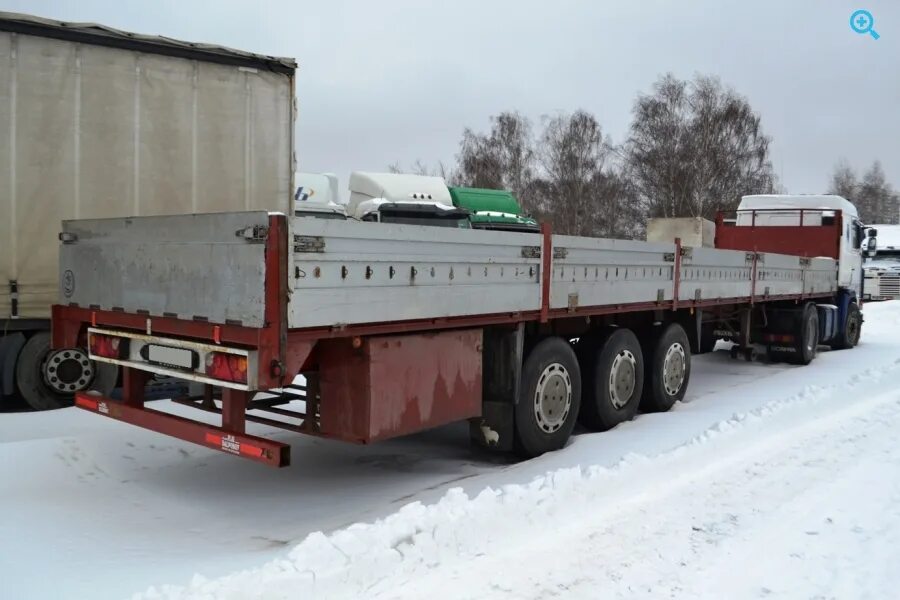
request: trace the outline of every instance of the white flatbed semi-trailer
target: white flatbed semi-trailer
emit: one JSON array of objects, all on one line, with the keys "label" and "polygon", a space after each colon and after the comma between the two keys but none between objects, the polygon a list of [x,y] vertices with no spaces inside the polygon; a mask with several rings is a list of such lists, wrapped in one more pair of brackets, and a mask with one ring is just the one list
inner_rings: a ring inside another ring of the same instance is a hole
[{"label": "white flatbed semi-trailer", "polygon": [[[691,352],[706,351],[716,335],[729,337],[749,355],[763,348],[775,357],[806,365],[822,342],[843,349],[857,343],[862,321],[853,287],[841,283],[839,257],[854,241],[845,231],[857,226],[853,206],[841,199],[840,209],[807,207],[805,224],[744,225],[719,219],[715,248],[689,248],[671,244],[510,232],[496,232],[301,218],[258,212],[64,222],[60,248],[61,304],[54,307],[54,345],[58,348],[85,346],[93,359],[125,368],[124,401],[87,393],[75,396],[79,407],[274,465],[288,464],[286,445],[246,434],[246,420],[317,435],[365,443],[469,418],[476,442],[533,456],[563,446],[578,418],[591,429],[604,430],[633,417],[638,409],[662,411],[684,396],[689,381]],[[145,407],[141,392],[148,373],[161,373],[206,384],[205,395],[180,401],[222,415],[221,428],[173,416]],[[804,256],[773,252],[799,235],[811,250]],[[307,376],[304,390],[286,390],[297,373]],[[277,391],[278,396],[255,397],[259,391]],[[756,208],[759,218],[773,211]]]}]

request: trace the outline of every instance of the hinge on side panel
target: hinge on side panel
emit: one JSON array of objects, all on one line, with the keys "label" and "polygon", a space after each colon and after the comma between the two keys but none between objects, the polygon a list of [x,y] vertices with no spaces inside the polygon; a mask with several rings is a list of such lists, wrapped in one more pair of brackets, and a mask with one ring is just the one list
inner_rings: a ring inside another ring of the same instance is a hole
[{"label": "hinge on side panel", "polygon": [[[692,247],[681,247],[680,252],[680,256],[683,258],[692,258]],[[674,251],[669,253],[664,253],[663,258],[664,262],[675,262],[675,255]]]},{"label": "hinge on side panel", "polygon": [[745,252],[745,263],[749,265],[753,262],[754,258],[756,259],[758,263],[764,263],[764,254],[756,252]]},{"label": "hinge on side panel", "polygon": [[294,252],[297,253],[310,252],[323,253],[325,250],[325,242],[323,237],[319,236],[310,236],[294,235]]},{"label": "hinge on side panel", "polygon": [[235,232],[236,237],[242,238],[251,243],[258,243],[266,241],[269,229],[268,226],[260,225],[253,225],[240,229]]},{"label": "hinge on side panel", "polygon": [[65,244],[71,244],[76,242],[78,238],[76,234],[69,232],[59,232],[58,237],[59,241]]},{"label": "hinge on side panel", "polygon": [[541,258],[541,246],[523,246],[521,249],[521,254],[522,258]]},{"label": "hinge on side panel", "polygon": [[569,293],[568,296],[567,308],[568,312],[574,312],[578,308],[579,298],[578,293]]},{"label": "hinge on side panel", "polygon": [[553,259],[563,259],[567,257],[568,252],[567,248],[561,247],[553,247]]},{"label": "hinge on side panel", "polygon": [[800,257],[799,261],[801,266],[804,267],[809,267],[811,263],[811,259],[808,257]]}]

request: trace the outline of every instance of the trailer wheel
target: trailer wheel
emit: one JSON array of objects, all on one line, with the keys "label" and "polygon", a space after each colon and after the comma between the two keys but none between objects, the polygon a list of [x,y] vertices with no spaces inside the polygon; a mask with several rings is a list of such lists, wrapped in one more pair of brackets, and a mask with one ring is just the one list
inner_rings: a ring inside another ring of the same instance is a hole
[{"label": "trailer wheel", "polygon": [[801,365],[807,365],[816,357],[819,336],[818,315],[815,305],[811,303],[807,303],[804,307],[796,325],[795,346],[795,351],[788,358],[789,362]]},{"label": "trailer wheel", "polygon": [[634,333],[627,329],[622,328],[612,330],[604,340],[599,340],[593,352],[586,351],[583,358],[586,385],[584,399],[579,419],[586,427],[596,431],[605,431],[623,422],[633,419],[639,406],[644,380],[644,364],[640,344]]},{"label": "trailer wheel", "polygon": [[666,412],[678,401],[683,399],[687,389],[690,375],[691,361],[690,347],[687,334],[680,325],[673,323],[667,326],[656,328],[643,339],[643,345],[645,365],[643,391],[639,407],[646,412]]},{"label": "trailer wheel", "polygon": [[118,369],[113,365],[95,363],[89,360],[84,352],[76,349],[54,352],[50,350],[50,332],[43,331],[35,334],[26,341],[19,355],[16,370],[17,385],[23,398],[33,409],[44,410],[60,408],[73,405],[74,391],[93,389],[107,394],[114,388],[118,375]]},{"label": "trailer wheel", "polygon": [[550,337],[540,341],[532,348],[524,362],[518,401],[515,408],[516,440],[517,452],[528,459],[544,453],[562,448],[570,437],[578,415],[581,397],[581,373],[575,354],[568,342],[558,337]]},{"label": "trailer wheel", "polygon": [[857,303],[851,302],[848,307],[848,313],[843,327],[831,343],[831,347],[836,350],[854,348],[858,343],[861,335],[862,315]]}]

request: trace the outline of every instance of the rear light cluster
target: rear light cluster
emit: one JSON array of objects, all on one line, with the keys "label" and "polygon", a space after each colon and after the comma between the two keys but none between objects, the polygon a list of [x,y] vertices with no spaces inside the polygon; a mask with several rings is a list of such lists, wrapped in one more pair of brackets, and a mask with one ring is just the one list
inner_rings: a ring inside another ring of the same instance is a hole
[{"label": "rear light cluster", "polygon": [[232,354],[219,352],[210,352],[206,357],[206,374],[211,378],[239,383],[247,383],[247,378],[248,361],[246,356]]},{"label": "rear light cluster", "polygon": [[90,353],[94,356],[113,359],[121,359],[126,353],[128,343],[127,339],[114,336],[95,333],[89,333],[89,347]]}]

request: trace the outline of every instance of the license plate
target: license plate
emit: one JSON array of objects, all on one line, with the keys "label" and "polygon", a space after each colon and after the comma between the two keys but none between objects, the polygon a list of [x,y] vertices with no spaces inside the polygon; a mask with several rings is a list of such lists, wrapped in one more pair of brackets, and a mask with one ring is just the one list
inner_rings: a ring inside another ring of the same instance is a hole
[{"label": "license plate", "polygon": [[196,363],[195,359],[196,355],[194,351],[186,349],[149,344],[146,348],[147,349],[146,360],[151,363],[185,369],[194,369]]}]

